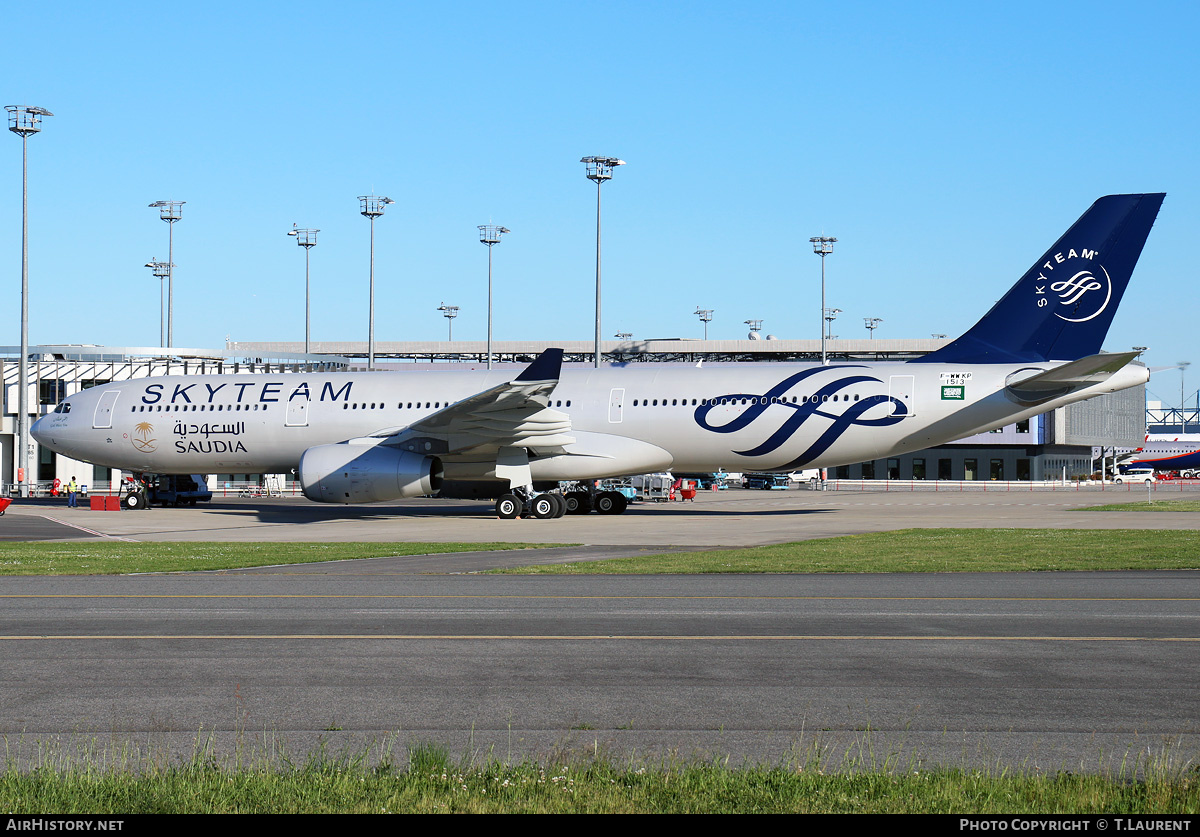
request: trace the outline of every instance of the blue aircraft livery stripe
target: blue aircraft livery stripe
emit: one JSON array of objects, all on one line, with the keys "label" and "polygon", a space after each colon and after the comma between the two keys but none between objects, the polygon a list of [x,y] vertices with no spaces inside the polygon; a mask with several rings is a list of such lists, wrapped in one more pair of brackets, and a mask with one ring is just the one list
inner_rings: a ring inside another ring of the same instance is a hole
[{"label": "blue aircraft livery stripe", "polygon": [[[869,395],[857,401],[833,402],[829,398],[854,384],[869,383],[883,384],[878,378],[865,375],[846,375],[823,385],[802,403],[791,403],[785,400],[785,394],[795,385],[817,374],[864,367],[851,366],[817,368],[803,371],[788,377],[763,394],[733,393],[710,399],[695,410],[694,419],[702,429],[717,433],[733,433],[751,426],[772,406],[790,409],[792,413],[767,439],[753,448],[731,452],[748,457],[763,456],[780,448],[814,416],[832,422],[815,442],[797,458],[779,468],[784,469],[799,467],[811,461],[823,453],[853,425],[880,427],[899,423],[908,413],[908,407],[899,400],[883,394]],[[748,401],[747,409],[725,424],[717,426],[709,423],[708,416],[711,410],[728,402],[736,403],[743,400]],[[861,419],[862,415],[870,409],[889,402],[893,405],[891,415],[874,419]],[[838,413],[834,404],[846,404]]]}]

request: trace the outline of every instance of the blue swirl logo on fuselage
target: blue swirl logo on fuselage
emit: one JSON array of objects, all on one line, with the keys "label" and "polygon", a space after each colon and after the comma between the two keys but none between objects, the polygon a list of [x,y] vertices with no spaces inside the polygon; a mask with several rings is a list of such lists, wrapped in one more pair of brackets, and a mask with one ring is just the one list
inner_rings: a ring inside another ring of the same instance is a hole
[{"label": "blue swirl logo on fuselage", "polygon": [[[802,467],[820,456],[852,426],[882,427],[896,424],[908,414],[908,407],[901,401],[888,395],[878,394],[865,396],[856,401],[846,400],[836,402],[831,399],[846,388],[862,383],[883,383],[877,378],[866,375],[847,375],[824,384],[803,401],[795,404],[785,399],[785,395],[792,387],[818,374],[860,368],[855,366],[812,368],[788,377],[763,394],[734,393],[712,398],[697,408],[694,415],[696,423],[706,430],[717,433],[734,433],[751,425],[771,407],[785,408],[793,411],[766,440],[753,448],[731,452],[744,456],[762,456],[775,451],[787,442],[804,424],[815,416],[831,422],[814,443],[796,458],[774,468],[780,470]],[[726,423],[718,426],[708,423],[708,415],[713,408],[739,403],[745,399],[747,407]],[[889,402],[893,405],[892,414],[881,418],[863,419],[863,414],[875,407]]]}]

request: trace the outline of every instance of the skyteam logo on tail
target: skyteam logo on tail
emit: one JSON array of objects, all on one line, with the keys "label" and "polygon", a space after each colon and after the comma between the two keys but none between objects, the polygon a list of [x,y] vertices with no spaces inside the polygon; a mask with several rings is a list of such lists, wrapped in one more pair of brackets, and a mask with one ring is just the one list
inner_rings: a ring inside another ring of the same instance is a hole
[{"label": "skyteam logo on tail", "polygon": [[[1069,263],[1075,259],[1093,260],[1097,251],[1085,248],[1079,251],[1072,248],[1065,254],[1061,252],[1055,254],[1043,264],[1035,282],[1036,305],[1040,308],[1052,304],[1051,295],[1057,296],[1056,304],[1062,308],[1053,312],[1056,317],[1067,322],[1078,323],[1086,322],[1098,316],[1107,308],[1112,296],[1112,281],[1104,267],[1100,265],[1078,269],[1082,265]],[[1058,268],[1060,276],[1051,275]],[[1071,276],[1062,275],[1069,271],[1074,271]]]}]

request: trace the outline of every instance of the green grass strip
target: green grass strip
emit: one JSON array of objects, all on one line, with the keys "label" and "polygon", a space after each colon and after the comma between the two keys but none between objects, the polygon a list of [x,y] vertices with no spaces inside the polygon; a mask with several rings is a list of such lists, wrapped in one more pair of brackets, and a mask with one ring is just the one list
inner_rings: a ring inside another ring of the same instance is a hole
[{"label": "green grass strip", "polygon": [[717,764],[636,768],[604,761],[550,766],[536,764],[467,766],[415,762],[406,770],[319,764],[289,769],[247,769],[231,772],[201,764],[142,772],[10,770],[0,775],[0,808],[11,814],[33,814],[244,813],[855,813],[1119,814],[1194,815],[1200,808],[1200,784],[1194,771],[1175,771],[1133,779],[1056,771],[1048,775],[950,769],[864,770],[829,773],[812,765],[733,769]]},{"label": "green grass strip", "polygon": [[1165,530],[928,529],[910,529],[748,548],[676,553],[591,562],[526,567],[492,572],[531,574],[569,574],[802,573],[923,572],[978,572],[1159,569],[1200,569],[1200,531]]},{"label": "green grass strip", "polygon": [[393,556],[405,556],[478,551],[544,548],[562,544],[506,543],[337,543],[284,542],[258,543],[194,542],[151,542],[88,541],[84,542],[22,542],[0,543],[0,575],[92,575],[213,570],[320,562]]},{"label": "green grass strip", "polygon": [[1134,512],[1200,512],[1200,500],[1187,499],[1185,500],[1154,500],[1150,502],[1135,502],[1104,505],[1083,508],[1078,511],[1111,511]]}]

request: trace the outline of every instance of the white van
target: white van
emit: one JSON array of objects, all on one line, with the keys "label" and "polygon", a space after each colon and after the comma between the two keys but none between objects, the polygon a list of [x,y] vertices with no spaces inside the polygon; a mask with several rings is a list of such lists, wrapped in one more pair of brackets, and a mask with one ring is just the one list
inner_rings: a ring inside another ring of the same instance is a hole
[{"label": "white van", "polygon": [[1137,482],[1142,482],[1148,485],[1158,481],[1154,469],[1150,468],[1130,468],[1125,471],[1114,478],[1113,483],[1120,484],[1126,482],[1134,483]]}]

